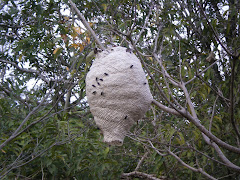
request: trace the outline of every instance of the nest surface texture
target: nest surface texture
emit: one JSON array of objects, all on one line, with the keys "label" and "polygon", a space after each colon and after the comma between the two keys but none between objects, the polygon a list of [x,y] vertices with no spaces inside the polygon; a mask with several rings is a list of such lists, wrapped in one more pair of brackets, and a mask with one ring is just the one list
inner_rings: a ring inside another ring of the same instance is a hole
[{"label": "nest surface texture", "polygon": [[87,98],[90,108],[90,110],[98,127],[102,130],[104,137],[104,142],[109,143],[107,144],[122,146],[124,138],[126,134],[137,120],[141,119],[149,108],[153,98],[152,97],[146,77],[139,60],[129,49],[122,47],[113,47],[97,54],[96,58],[91,67],[86,77],[86,90]]}]

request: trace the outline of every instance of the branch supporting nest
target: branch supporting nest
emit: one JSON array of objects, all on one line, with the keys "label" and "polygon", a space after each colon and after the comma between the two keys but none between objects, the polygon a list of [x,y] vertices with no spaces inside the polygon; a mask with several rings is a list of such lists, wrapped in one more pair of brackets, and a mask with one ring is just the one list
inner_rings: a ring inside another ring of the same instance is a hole
[{"label": "branch supporting nest", "polygon": [[159,178],[152,176],[154,175],[143,173],[144,172],[134,171],[129,173],[124,173],[122,174],[122,178],[126,178],[125,179],[129,177],[142,178],[150,180],[165,180],[168,178],[164,177]]},{"label": "branch supporting nest", "polygon": [[72,0],[69,0],[69,2],[74,10],[77,14],[79,18],[86,28],[92,35],[94,38],[96,42],[102,50],[105,50],[105,48],[97,37],[97,36],[93,30],[90,26],[86,19],[85,18],[82,14],[78,9],[75,4],[75,3],[72,2]]}]

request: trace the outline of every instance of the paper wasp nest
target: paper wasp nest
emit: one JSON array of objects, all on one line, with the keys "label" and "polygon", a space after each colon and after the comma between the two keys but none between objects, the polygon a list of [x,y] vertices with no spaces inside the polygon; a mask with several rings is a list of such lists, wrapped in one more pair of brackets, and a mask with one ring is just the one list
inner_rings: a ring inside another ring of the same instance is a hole
[{"label": "paper wasp nest", "polygon": [[149,108],[153,98],[152,97],[146,77],[139,60],[134,54],[124,47],[113,47],[98,54],[89,71],[86,78],[86,90],[88,102],[90,106],[90,110],[98,127],[102,130],[104,137],[104,142],[109,143],[107,144],[122,146],[124,138],[126,134],[137,120],[141,119]]}]

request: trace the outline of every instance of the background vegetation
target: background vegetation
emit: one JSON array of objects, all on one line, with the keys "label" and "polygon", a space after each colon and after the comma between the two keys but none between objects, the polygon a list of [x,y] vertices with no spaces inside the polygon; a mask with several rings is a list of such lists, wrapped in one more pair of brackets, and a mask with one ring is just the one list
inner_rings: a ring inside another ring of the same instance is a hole
[{"label": "background vegetation", "polygon": [[[240,133],[239,129],[240,119],[240,50],[240,0],[185,0],[181,1],[167,0],[130,1],[124,0],[103,0],[93,1],[87,0],[75,1],[77,7],[96,34],[95,38],[83,25],[69,1],[55,0],[27,0],[9,1],[5,0],[0,3],[0,134],[0,179],[156,179],[240,179]],[[94,122],[87,103],[85,93],[85,77],[94,58],[94,49],[99,47],[95,40],[96,36],[104,46],[118,45],[131,48],[141,61],[146,72],[154,99],[152,106],[143,120],[139,120],[126,137],[122,147],[110,147],[102,142],[102,137]]]}]

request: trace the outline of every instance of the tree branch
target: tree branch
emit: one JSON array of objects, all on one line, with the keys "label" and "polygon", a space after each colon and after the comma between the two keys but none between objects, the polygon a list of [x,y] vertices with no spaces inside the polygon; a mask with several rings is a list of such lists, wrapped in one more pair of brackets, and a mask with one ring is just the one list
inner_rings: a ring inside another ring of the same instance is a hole
[{"label": "tree branch", "polygon": [[162,74],[167,77],[172,84],[177,87],[179,87],[179,82],[172,78],[169,74],[164,67],[162,63],[162,60],[158,58],[156,53],[154,53],[153,56],[160,66],[162,70]]},{"label": "tree branch", "polygon": [[174,109],[170,108],[166,106],[165,106],[159,102],[155,100],[153,100],[152,103],[153,104],[155,105],[164,111],[168,113],[173,114],[179,116],[183,116],[181,114]]},{"label": "tree branch", "polygon": [[202,71],[197,74],[191,79],[189,81],[185,82],[185,85],[189,84],[191,82],[197,78],[197,76],[199,76],[205,72],[213,66],[219,61],[217,60],[214,62]]},{"label": "tree branch", "polygon": [[43,76],[40,72],[40,71],[32,69],[28,69],[19,67],[16,63],[9,61],[1,59],[0,58],[0,62],[1,62],[13,65],[14,67],[23,72],[29,73],[33,73],[38,75],[42,80],[48,83],[49,83],[49,80]]},{"label": "tree branch", "polygon": [[151,5],[149,9],[149,12],[146,18],[145,19],[144,24],[139,34],[138,35],[138,36],[134,43],[135,43],[136,45],[139,40],[142,34],[146,27],[146,25],[152,12],[153,4],[152,2]]},{"label": "tree branch", "polygon": [[55,83],[51,89],[49,91],[44,97],[41,101],[37,107],[33,108],[33,110],[29,113],[18,127],[7,140],[4,141],[0,146],[0,150],[4,147],[11,141],[19,135],[19,132],[24,125],[34,113],[36,113],[39,109],[45,102],[45,101],[48,97],[51,92],[51,90],[55,87],[56,83]]},{"label": "tree branch", "polygon": [[234,152],[240,154],[240,148],[235,147],[226,143],[215,136],[210,132],[202,125],[197,117],[196,113],[194,109],[194,107],[192,103],[188,92],[184,84],[181,84],[181,87],[186,97],[186,99],[190,108],[192,115],[187,111],[185,109],[180,111],[180,113],[190,121],[203,133],[213,141],[220,146],[225,148],[232,152]]},{"label": "tree branch", "polygon": [[[72,140],[73,138],[72,139],[68,139],[64,141],[60,142],[56,142],[51,145],[47,148],[41,151],[33,153],[27,157],[19,161],[13,161],[15,162],[11,164],[9,169],[0,176],[0,179],[4,177],[12,170],[25,165],[29,163],[39,157],[52,148],[52,147],[61,145],[66,143]],[[25,160],[30,159],[27,161]],[[25,161],[27,162],[24,162]],[[24,163],[21,163],[22,162]]]},{"label": "tree branch", "polygon": [[230,105],[229,109],[230,113],[230,118],[233,128],[235,132],[238,137],[239,138],[240,138],[240,134],[234,118],[234,89],[235,73],[235,67],[236,59],[234,58],[232,62],[232,69],[230,83]]},{"label": "tree branch", "polygon": [[217,86],[217,90],[216,90],[207,82],[202,79],[203,78],[197,75],[198,78],[209,87],[210,87],[215,94],[220,97],[221,97],[228,107],[229,107],[229,103],[227,103],[231,101],[230,100],[224,97],[223,94]]},{"label": "tree branch", "polygon": [[213,27],[206,15],[201,4],[197,1],[199,0],[195,0],[195,1],[198,5],[201,13],[202,13],[205,18],[207,22],[207,23],[213,32],[214,35],[216,39],[222,47],[227,53],[228,54],[233,57],[234,57],[236,56],[232,53],[231,53],[229,49],[227,49],[227,48],[222,42],[220,39],[218,34]]},{"label": "tree branch", "polygon": [[217,96],[214,102],[212,109],[212,113],[211,118],[209,124],[209,130],[211,133],[212,123],[215,113],[216,103],[218,99],[219,96]]},{"label": "tree branch", "polygon": [[139,171],[138,170],[143,162],[145,158],[146,158],[149,153],[147,152],[146,152],[139,161],[135,169],[135,171]]},{"label": "tree branch", "polygon": [[176,160],[184,166],[191,170],[191,171],[198,172],[202,174],[210,179],[214,180],[218,180],[217,179],[213,177],[204,171],[203,170],[202,168],[197,168],[199,169],[194,168],[187,164],[182,160],[180,159],[182,158],[180,158],[175,154],[169,150],[168,149],[168,153],[173,156]]},{"label": "tree branch", "polygon": [[160,156],[167,156],[167,154],[164,154],[159,151],[152,143],[149,139],[148,142],[151,146],[151,148],[155,150]]},{"label": "tree branch", "polygon": [[127,177],[131,177],[142,178],[152,180],[163,180],[168,178],[165,177],[157,178],[150,174],[145,173],[137,171],[134,171],[129,173],[124,173],[120,176],[123,178]]},{"label": "tree branch", "polygon": [[21,97],[16,95],[16,94],[13,93],[12,89],[4,87],[5,86],[0,85],[0,89],[4,91],[6,95],[10,97],[10,96],[14,96],[13,97],[17,99],[15,100],[17,100],[28,107],[29,108],[30,107],[26,99],[22,99]]},{"label": "tree branch", "polygon": [[226,166],[236,171],[240,172],[240,167],[234,164],[228,159],[227,158],[223,153],[222,151],[216,143],[210,141],[210,139],[204,134],[203,133],[203,137],[206,143],[212,146],[216,151],[219,157],[225,164],[225,166]]},{"label": "tree branch", "polygon": [[147,67],[146,64],[143,59],[141,55],[133,41],[131,37],[132,36],[127,36],[127,37],[130,41],[133,47],[137,53],[138,57],[139,57],[141,62],[143,66],[147,72],[148,74],[151,78],[159,91],[162,97],[166,100],[168,104],[174,108],[175,110],[181,114],[179,109],[170,101],[164,93],[162,89],[153,76],[150,71]]},{"label": "tree branch", "polygon": [[69,0],[70,3],[72,7],[75,11],[77,14],[79,18],[86,28],[92,35],[94,38],[96,42],[102,50],[105,50],[105,48],[97,37],[97,36],[93,30],[90,26],[88,22],[87,22],[85,18],[82,14],[78,9],[75,4],[75,3],[72,2],[72,0]]},{"label": "tree branch", "polygon": [[152,75],[148,69],[139,52],[131,37],[132,36],[127,36],[137,53],[144,67],[156,86],[163,98],[179,113],[183,116],[185,117],[191,122],[202,132],[217,144],[222,147],[229,150],[229,151],[234,152],[240,154],[240,148],[235,147],[226,143],[215,136],[210,132],[201,124],[199,119],[198,119],[193,105],[191,101],[190,96],[186,88],[184,83],[180,84],[177,85],[183,90],[192,113],[192,115],[184,108],[181,106],[178,107],[181,109],[179,109],[167,98],[162,90],[162,89],[158,84],[155,79]]}]

